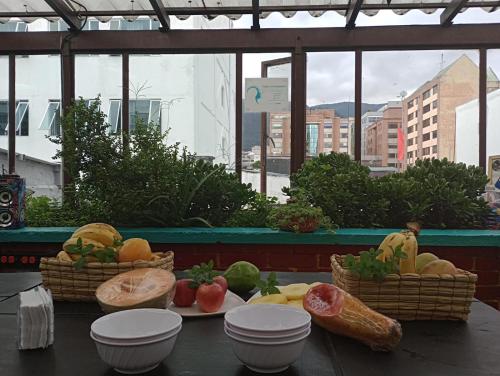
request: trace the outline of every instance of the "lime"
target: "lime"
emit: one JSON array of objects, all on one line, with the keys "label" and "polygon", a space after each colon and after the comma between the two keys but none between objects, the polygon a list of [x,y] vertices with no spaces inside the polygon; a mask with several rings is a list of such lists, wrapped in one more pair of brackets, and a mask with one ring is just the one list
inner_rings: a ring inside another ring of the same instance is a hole
[{"label": "lime", "polygon": [[247,292],[251,290],[256,286],[256,282],[260,280],[260,272],[258,268],[254,265],[246,261],[239,261],[234,263],[225,271],[224,276],[228,282],[228,286],[230,290],[236,293],[243,293]]}]

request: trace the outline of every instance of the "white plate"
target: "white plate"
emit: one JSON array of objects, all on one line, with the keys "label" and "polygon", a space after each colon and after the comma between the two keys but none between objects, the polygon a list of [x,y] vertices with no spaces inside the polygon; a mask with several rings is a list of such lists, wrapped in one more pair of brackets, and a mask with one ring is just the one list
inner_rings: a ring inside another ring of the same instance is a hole
[{"label": "white plate", "polygon": [[235,307],[245,304],[245,301],[237,295],[232,292],[227,290],[223,304],[218,311],[210,313],[206,313],[201,311],[196,302],[190,307],[178,307],[173,303],[169,306],[169,310],[173,311],[179,314],[184,317],[190,317],[211,316],[220,315],[225,313],[229,310]]}]

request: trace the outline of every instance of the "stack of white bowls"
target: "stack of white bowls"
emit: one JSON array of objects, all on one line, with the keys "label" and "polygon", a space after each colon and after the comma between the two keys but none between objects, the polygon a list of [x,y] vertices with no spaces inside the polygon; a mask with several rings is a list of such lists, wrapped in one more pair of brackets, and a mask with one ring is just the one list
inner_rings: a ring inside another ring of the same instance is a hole
[{"label": "stack of white bowls", "polygon": [[225,315],[224,329],[232,344],[233,350],[240,361],[253,371],[264,373],[272,373],[284,371],[295,361],[299,358],[302,352],[307,338],[311,330],[311,316],[307,311],[285,305],[273,304],[250,304],[237,307],[229,311]]},{"label": "stack of white bowls", "polygon": [[146,372],[158,366],[160,362],[170,354],[174,346],[178,334],[182,328],[182,316],[170,310],[146,308],[148,309],[135,309],[116,312],[102,317],[93,322],[91,326],[90,337],[95,341],[98,353],[102,360],[120,373],[133,374]]}]

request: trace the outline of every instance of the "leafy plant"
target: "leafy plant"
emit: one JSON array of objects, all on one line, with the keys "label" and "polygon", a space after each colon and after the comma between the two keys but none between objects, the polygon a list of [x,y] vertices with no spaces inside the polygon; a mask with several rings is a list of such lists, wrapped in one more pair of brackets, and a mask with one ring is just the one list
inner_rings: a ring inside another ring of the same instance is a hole
[{"label": "leafy plant", "polygon": [[257,281],[256,285],[257,287],[260,291],[262,296],[267,295],[275,294],[279,294],[280,290],[276,287],[278,283],[275,272],[271,272],[268,276],[266,280],[261,280]]},{"label": "leafy plant", "polygon": [[267,219],[269,226],[273,228],[300,233],[301,232],[313,232],[321,226],[331,229],[332,225],[330,219],[324,215],[322,209],[318,207],[314,207],[303,201],[299,201],[295,202],[291,202],[284,205],[280,205],[272,209]]},{"label": "leafy plant", "polygon": [[235,211],[226,224],[226,226],[233,227],[267,227],[267,219],[272,209],[278,205],[278,199],[275,197],[268,197],[264,194],[260,193],[256,193],[254,197],[245,207]]},{"label": "leafy plant", "polygon": [[369,169],[350,159],[347,154],[330,153],[329,155],[321,154],[316,158],[305,162],[302,168],[290,177],[290,188],[284,188],[283,192],[292,197],[298,194],[304,195],[311,204],[322,208],[325,215],[329,217],[331,221],[340,227],[380,227],[384,225],[388,201],[380,193],[375,180],[369,176]]},{"label": "leafy plant", "polygon": [[376,259],[383,251],[380,249],[376,250],[372,248],[368,251],[361,252],[358,258],[350,254],[346,255],[345,260],[345,267],[349,270],[357,274],[361,279],[368,280],[373,279],[379,281],[383,280],[387,274],[398,273],[398,270],[400,259],[406,259],[407,257],[406,253],[402,249],[402,245],[398,245],[393,251],[393,255],[386,262]]},{"label": "leafy plant", "polygon": [[256,195],[249,184],[241,184],[235,174],[227,172],[224,165],[215,165],[199,159],[177,143],[168,144],[167,134],[153,124],[147,125],[138,120],[133,133],[128,138],[130,143],[128,148],[124,147],[124,142],[120,136],[109,134],[109,125],[105,121],[105,115],[99,111],[99,98],[88,108],[82,100],[75,102],[62,123],[64,137],[52,137],[52,141],[65,147],[57,151],[56,157],[66,160],[67,170],[73,182],[65,188],[65,201],[71,209],[73,218],[80,213],[90,213],[88,222],[105,222],[120,226],[185,226],[198,224],[219,226],[224,224],[236,210],[247,204]]}]

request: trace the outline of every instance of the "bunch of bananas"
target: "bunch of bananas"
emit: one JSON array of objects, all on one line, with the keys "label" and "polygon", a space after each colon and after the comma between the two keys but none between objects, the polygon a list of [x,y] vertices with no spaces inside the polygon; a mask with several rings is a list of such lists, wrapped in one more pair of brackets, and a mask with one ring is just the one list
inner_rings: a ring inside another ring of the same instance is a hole
[{"label": "bunch of bananas", "polygon": [[122,243],[122,236],[113,226],[103,223],[91,223],[78,228],[72,235],[63,245],[63,250],[59,252],[56,256],[58,260],[67,261],[78,261],[83,257],[86,262],[105,262],[116,261],[118,258],[118,250]]},{"label": "bunch of bananas", "polygon": [[399,265],[400,274],[411,273],[416,273],[416,259],[418,251],[418,246],[416,238],[420,230],[420,226],[416,223],[408,223],[407,225],[408,229],[387,235],[378,248],[383,252],[376,258],[384,262],[393,257],[396,247],[401,246],[407,257],[405,259],[401,258]]},{"label": "bunch of bananas", "polygon": [[320,282],[315,282],[311,284],[301,283],[289,284],[291,285],[283,286],[276,287],[279,289],[280,293],[272,294],[253,298],[247,303],[252,304],[284,304],[303,309],[303,298],[311,288],[321,284]]}]

